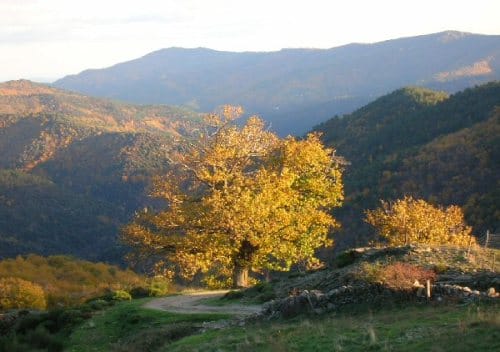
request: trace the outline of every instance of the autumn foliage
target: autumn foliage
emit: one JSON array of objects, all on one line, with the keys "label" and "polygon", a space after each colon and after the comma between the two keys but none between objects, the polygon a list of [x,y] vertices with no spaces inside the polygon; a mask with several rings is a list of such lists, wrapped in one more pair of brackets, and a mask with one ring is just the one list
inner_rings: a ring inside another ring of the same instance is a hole
[{"label": "autumn foliage", "polygon": [[457,206],[450,206],[446,208],[438,207],[432,205],[420,199],[414,199],[411,197],[404,198],[391,202],[382,201],[380,207],[374,210],[368,210],[366,213],[366,221],[377,229],[378,233],[391,245],[405,245],[413,243],[438,244],[447,244],[465,246],[472,242],[471,232],[471,228],[465,224],[462,210]]},{"label": "autumn foliage", "polygon": [[382,284],[390,288],[400,290],[408,290],[413,288],[416,281],[423,285],[428,279],[432,282],[436,280],[436,275],[434,271],[413,264],[402,262],[396,262],[383,265],[376,263],[372,264],[367,262],[361,267],[360,278],[369,282],[374,283]]},{"label": "autumn foliage", "polygon": [[130,290],[141,287],[148,287],[146,279],[129,270],[122,270],[118,267],[102,263],[94,263],[65,256],[54,256],[44,257],[32,254],[24,257],[20,256],[0,261],[0,299],[8,299],[8,304],[1,303],[0,310],[9,307],[27,308],[32,307],[43,308],[50,308],[83,304],[86,300],[120,290]]},{"label": "autumn foliage", "polygon": [[25,308],[40,309],[46,309],[47,304],[44,291],[40,285],[18,278],[8,277],[6,278],[0,278],[0,311],[4,310]]},{"label": "autumn foliage", "polygon": [[310,263],[316,261],[314,255],[317,248],[333,244],[328,236],[329,230],[338,225],[330,214],[330,208],[340,206],[343,198],[341,166],[333,150],[322,145],[317,134],[310,134],[303,141],[289,137],[283,140],[265,129],[264,121],[252,116],[242,128],[232,123],[242,112],[240,108],[225,106],[220,113],[209,115],[206,119],[207,127],[196,139],[185,141],[180,150],[172,154],[172,171],[155,182],[154,195],[167,200],[169,208],[156,214],[144,213],[123,230],[123,241],[133,248],[135,259],[156,260],[157,269],[178,273],[182,277],[189,279],[200,273],[204,274],[205,281],[211,284],[245,286],[248,282],[248,272],[267,270],[287,270],[295,263]]}]

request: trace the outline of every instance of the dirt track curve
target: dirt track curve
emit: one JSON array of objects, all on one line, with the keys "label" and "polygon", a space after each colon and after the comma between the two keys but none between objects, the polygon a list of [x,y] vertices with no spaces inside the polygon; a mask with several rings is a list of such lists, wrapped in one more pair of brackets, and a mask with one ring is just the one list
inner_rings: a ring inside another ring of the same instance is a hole
[{"label": "dirt track curve", "polygon": [[209,313],[232,314],[238,316],[244,316],[259,312],[261,309],[261,305],[252,305],[230,304],[222,306],[215,306],[203,304],[204,299],[222,297],[227,291],[219,291],[200,291],[184,293],[180,295],[158,298],[151,301],[145,304],[144,307],[147,308],[179,313]]}]

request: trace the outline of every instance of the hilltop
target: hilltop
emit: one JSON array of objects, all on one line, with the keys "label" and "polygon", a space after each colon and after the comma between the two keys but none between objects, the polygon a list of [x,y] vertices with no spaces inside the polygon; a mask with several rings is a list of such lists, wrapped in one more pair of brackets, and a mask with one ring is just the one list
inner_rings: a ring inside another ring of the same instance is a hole
[{"label": "hilltop", "polygon": [[221,104],[242,105],[249,114],[256,113],[268,119],[273,129],[282,135],[304,133],[315,125],[337,114],[348,113],[378,97],[403,86],[416,85],[453,92],[478,84],[500,78],[500,37],[450,31],[440,33],[392,40],[371,44],[352,44],[329,49],[285,49],[274,52],[226,52],[200,48],[193,49],[171,48],[156,51],[134,60],[117,64],[109,68],[87,70],[75,75],[65,77],[54,82],[54,86],[87,94],[139,103],[187,105],[208,112]]},{"label": "hilltop", "polygon": [[27,81],[13,81],[0,84],[0,193],[0,257],[33,252],[46,255],[60,253],[77,255],[82,258],[121,261],[121,252],[117,249],[116,238],[119,226],[130,218],[135,210],[154,204],[147,198],[147,186],[151,177],[168,168],[167,154],[172,144],[199,124],[201,116],[186,109],[167,106],[141,106],[94,98]]},{"label": "hilltop", "polygon": [[467,221],[474,226],[475,234],[481,234],[488,229],[495,231],[500,223],[497,207],[500,200],[498,192],[498,161],[500,118],[500,82],[496,81],[449,95],[444,92],[415,87],[400,89],[378,99],[351,114],[333,118],[315,128],[322,133],[324,142],[332,146],[352,164],[348,166],[345,178],[346,204],[339,215],[344,227],[340,242],[362,243],[373,236],[372,231],[361,221],[364,210],[378,206],[379,199],[395,199],[410,195],[444,205],[455,204],[464,208]]}]

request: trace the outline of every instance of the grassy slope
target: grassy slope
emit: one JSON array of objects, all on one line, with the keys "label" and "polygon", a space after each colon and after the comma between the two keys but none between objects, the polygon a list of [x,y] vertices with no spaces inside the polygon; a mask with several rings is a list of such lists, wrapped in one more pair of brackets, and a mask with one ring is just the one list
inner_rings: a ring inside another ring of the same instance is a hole
[{"label": "grassy slope", "polygon": [[217,330],[180,339],[161,351],[337,351],[471,351],[491,351],[500,349],[500,316],[498,307],[458,306],[425,307],[411,306],[405,308],[359,313],[346,312],[335,315],[329,315],[318,318],[303,318],[287,321],[269,322],[226,330]]},{"label": "grassy slope", "polygon": [[498,304],[481,305],[423,305],[395,306],[373,311],[366,307],[349,307],[338,313],[319,316],[303,316],[289,320],[262,322],[200,333],[201,322],[223,319],[224,315],[202,314],[175,314],[141,308],[146,300],[142,299],[129,302],[123,302],[99,313],[74,330],[68,341],[67,351],[221,351],[406,351],[491,351],[500,349],[500,310]]},{"label": "grassy slope", "polygon": [[[500,307],[498,303],[432,303],[428,304],[416,303],[400,304],[388,302],[378,306],[358,305],[344,306],[340,311],[319,316],[301,316],[288,320],[277,320],[248,323],[244,326],[208,331],[200,334],[201,322],[225,318],[220,315],[193,315],[173,314],[141,308],[145,300],[121,303],[95,316],[74,331],[69,341],[69,351],[289,351],[468,351],[492,351],[500,348]],[[271,291],[278,296],[286,295],[291,287],[326,290],[341,285],[359,269],[361,264],[401,261],[432,268],[437,265],[444,274],[481,272],[490,268],[491,252],[480,249],[473,250],[467,261],[463,256],[463,249],[451,248],[427,248],[423,246],[373,250],[349,259],[342,268],[318,271],[314,273],[257,286],[232,299],[218,300],[206,300],[204,304],[220,305],[247,302]]]},{"label": "grassy slope", "polygon": [[128,302],[122,302],[98,314],[75,329],[70,338],[67,351],[80,351],[84,352],[95,351],[154,351],[170,341],[196,332],[204,321],[211,321],[225,318],[228,316],[217,314],[196,314],[188,315],[169,313],[140,308],[148,299],[141,299]]}]

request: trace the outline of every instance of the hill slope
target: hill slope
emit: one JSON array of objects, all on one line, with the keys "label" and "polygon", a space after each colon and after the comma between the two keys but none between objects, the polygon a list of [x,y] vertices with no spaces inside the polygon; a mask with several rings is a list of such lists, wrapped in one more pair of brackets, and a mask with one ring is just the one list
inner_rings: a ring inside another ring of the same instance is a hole
[{"label": "hill slope", "polygon": [[353,44],[325,50],[313,49],[288,49],[275,52],[222,52],[202,48],[192,49],[172,48],[159,50],[141,58],[103,69],[88,70],[76,75],[68,76],[54,82],[55,86],[97,96],[120,99],[138,103],[159,103],[195,106],[204,111],[210,111],[220,104],[241,104],[248,112],[260,114],[270,121],[274,129],[281,134],[291,133],[300,134],[333,115],[350,112],[376,97],[403,86],[416,84],[452,92],[477,84],[500,78],[500,36],[489,36],[449,31],[436,34],[392,40],[373,44]]},{"label": "hill slope", "polygon": [[168,168],[167,155],[170,146],[177,136],[187,133],[199,123],[199,115],[187,110],[165,106],[137,106],[88,97],[25,81],[12,81],[0,85],[0,227],[0,257],[34,252],[46,255],[60,253],[71,254],[90,259],[120,259],[115,240],[120,224],[128,220],[135,210],[152,203],[146,196],[146,187],[151,176]]},{"label": "hill slope", "polygon": [[349,115],[332,119],[320,125],[316,129],[323,132],[326,143],[336,147],[338,152],[352,162],[345,177],[347,205],[342,211],[346,233],[357,233],[366,238],[372,232],[360,222],[363,209],[376,207],[379,199],[393,199],[408,195],[424,198],[441,204],[457,204],[464,207],[467,219],[479,234],[487,229],[494,230],[500,225],[500,217],[498,213],[499,189],[498,177],[500,170],[498,165],[500,145],[500,82],[493,82],[449,96],[445,93],[419,88],[407,88],[398,90],[375,101]]}]

